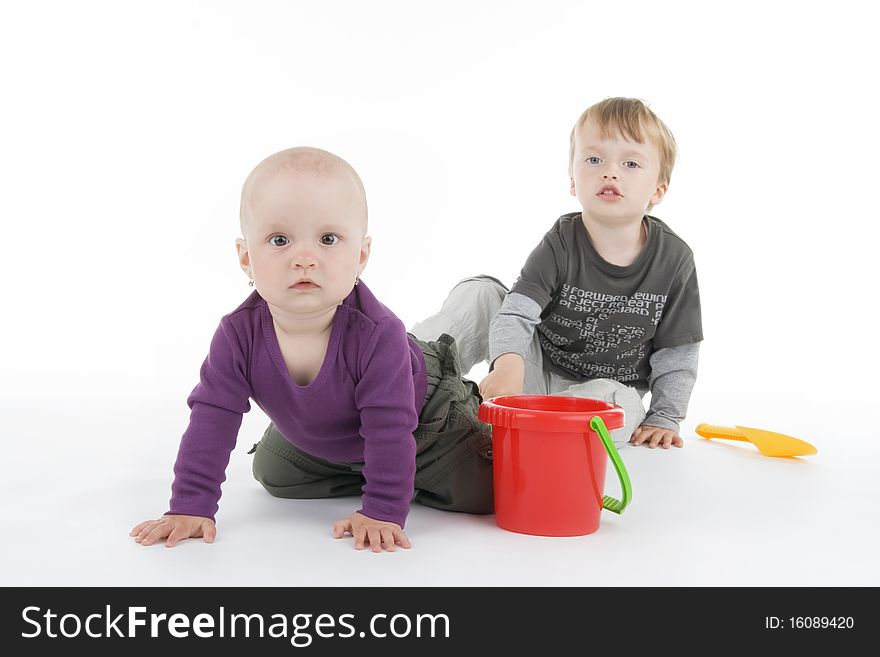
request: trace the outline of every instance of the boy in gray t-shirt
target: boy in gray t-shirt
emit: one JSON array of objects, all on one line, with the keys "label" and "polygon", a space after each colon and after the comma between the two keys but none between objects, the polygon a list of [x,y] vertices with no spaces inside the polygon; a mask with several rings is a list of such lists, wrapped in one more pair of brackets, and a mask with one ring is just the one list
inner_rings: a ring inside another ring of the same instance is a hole
[{"label": "boy in gray t-shirt", "polygon": [[[666,194],[676,154],[676,145],[671,132],[641,100],[612,97],[588,108],[574,125],[570,142],[570,192],[580,203],[583,211],[562,215],[529,257],[511,291],[486,275],[464,280],[453,289],[439,313],[412,328],[415,336],[425,340],[445,332],[456,338],[464,372],[488,357],[492,369],[479,386],[483,398],[513,394],[559,394],[602,399],[619,404],[626,412],[626,426],[612,433],[615,441],[655,447],[683,446],[679,431],[696,378],[699,346],[702,336],[699,294],[693,255],[686,243],[658,219],[647,214]],[[640,397],[650,390],[651,406],[646,414]]]}]

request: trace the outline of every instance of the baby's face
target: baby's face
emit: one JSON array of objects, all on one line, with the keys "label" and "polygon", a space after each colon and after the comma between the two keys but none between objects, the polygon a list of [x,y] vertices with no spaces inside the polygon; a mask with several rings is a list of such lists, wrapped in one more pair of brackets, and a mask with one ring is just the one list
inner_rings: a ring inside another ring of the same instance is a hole
[{"label": "baby's face", "polygon": [[577,197],[585,215],[606,221],[624,221],[643,217],[649,204],[655,205],[661,201],[668,185],[659,181],[660,165],[660,152],[650,137],[642,144],[627,139],[619,133],[612,138],[602,139],[599,129],[588,121],[577,131],[572,167],[571,194]]},{"label": "baby's face", "polygon": [[348,296],[368,259],[370,239],[366,237],[366,208],[354,180],[346,173],[315,174],[281,170],[267,174],[257,182],[253,190],[242,240],[238,244],[241,265],[253,278],[255,287],[271,308],[305,318],[319,315],[335,308]]}]

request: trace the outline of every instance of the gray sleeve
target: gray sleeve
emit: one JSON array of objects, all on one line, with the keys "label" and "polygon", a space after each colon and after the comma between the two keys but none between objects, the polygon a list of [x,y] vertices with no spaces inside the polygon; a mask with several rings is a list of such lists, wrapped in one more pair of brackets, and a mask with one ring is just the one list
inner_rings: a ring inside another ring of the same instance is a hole
[{"label": "gray sleeve", "polygon": [[499,311],[491,321],[489,332],[489,361],[491,366],[497,357],[506,353],[516,353],[524,357],[528,354],[536,325],[541,321],[542,307],[530,297],[514,292],[507,295]]},{"label": "gray sleeve", "polygon": [[510,291],[530,298],[543,309],[549,305],[555,290],[560,286],[562,274],[565,270],[567,255],[559,234],[560,221],[558,220],[552,229],[546,233],[539,245],[535,247],[527,259],[518,278]]},{"label": "gray sleeve", "polygon": [[650,356],[651,374],[649,378],[649,387],[651,394],[651,401],[649,410],[643,424],[671,430],[679,432],[679,423],[685,418],[688,404],[696,379],[700,342],[695,342],[672,347],[659,349]]},{"label": "gray sleeve", "polygon": [[697,274],[692,255],[689,252],[676,274],[664,307],[662,317],[653,338],[653,343],[658,350],[699,342],[703,339],[700,298]]}]

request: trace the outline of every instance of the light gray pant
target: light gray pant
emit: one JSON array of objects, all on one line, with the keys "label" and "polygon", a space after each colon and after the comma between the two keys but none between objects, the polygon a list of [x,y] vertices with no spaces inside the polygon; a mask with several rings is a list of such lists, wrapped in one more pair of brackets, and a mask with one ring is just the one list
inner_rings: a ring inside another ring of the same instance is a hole
[{"label": "light gray pant", "polygon": [[[413,326],[409,332],[422,341],[434,340],[441,334],[445,333],[454,337],[458,350],[460,371],[466,374],[474,365],[489,360],[489,324],[499,310],[508,291],[504,285],[490,276],[478,276],[461,280],[452,290],[437,313]],[[567,379],[545,369],[539,338],[536,331],[524,360],[525,373],[523,394],[571,396],[601,400],[619,405],[625,412],[625,426],[610,433],[614,442],[618,446],[626,443],[645,418],[645,410],[639,392],[634,388],[610,379],[598,379],[582,382]]]}]

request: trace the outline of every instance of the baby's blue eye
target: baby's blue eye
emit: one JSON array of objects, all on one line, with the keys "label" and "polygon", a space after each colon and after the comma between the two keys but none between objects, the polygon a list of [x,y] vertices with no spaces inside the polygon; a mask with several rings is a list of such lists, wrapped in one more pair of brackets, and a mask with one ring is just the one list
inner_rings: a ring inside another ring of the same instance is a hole
[{"label": "baby's blue eye", "polygon": [[601,163],[601,159],[597,157],[593,156],[586,159],[586,162],[590,164],[597,164]]},{"label": "baby's blue eye", "polygon": [[637,162],[633,161],[627,161],[623,163],[625,167],[632,169],[636,168],[640,168],[640,166]]},{"label": "baby's blue eye", "polygon": [[274,235],[269,240],[272,245],[277,247],[281,247],[286,246],[289,242],[288,238],[283,235]]},{"label": "baby's blue eye", "polygon": [[322,245],[332,245],[338,242],[339,238],[337,235],[330,233],[321,236],[320,241]]}]

